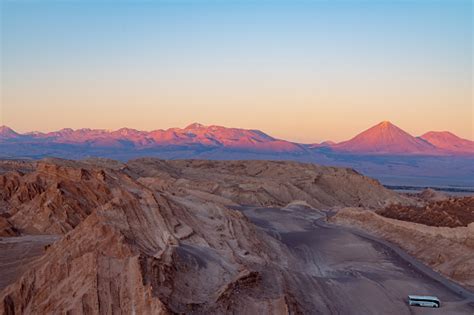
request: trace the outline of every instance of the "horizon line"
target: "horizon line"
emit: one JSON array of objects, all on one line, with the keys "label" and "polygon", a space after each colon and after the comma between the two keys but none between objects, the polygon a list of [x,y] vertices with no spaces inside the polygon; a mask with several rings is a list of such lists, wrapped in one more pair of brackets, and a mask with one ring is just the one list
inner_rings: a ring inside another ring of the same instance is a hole
[{"label": "horizon line", "polygon": [[474,141],[474,139],[465,138],[461,137],[449,130],[430,130],[426,131],[420,135],[416,136],[406,131],[390,121],[391,120],[384,120],[360,131],[346,140],[338,141],[333,141],[329,139],[323,140],[319,142],[302,142],[273,137],[271,134],[260,129],[252,128],[231,127],[215,124],[210,124],[208,125],[197,122],[195,122],[188,124],[184,127],[175,127],[152,129],[148,130],[125,127],[121,127],[117,129],[97,128],[84,127],[75,129],[74,128],[66,127],[49,131],[43,131],[35,130],[23,132],[18,132],[13,128],[5,124],[0,126],[0,128],[7,128],[19,135],[25,136],[37,133],[44,134],[59,132],[65,130],[79,131],[83,130],[94,131],[101,131],[111,133],[123,130],[132,130],[134,131],[148,133],[156,131],[166,131],[174,129],[184,130],[196,126],[196,128],[201,128],[220,127],[226,129],[233,129],[264,132],[263,133],[275,139],[300,144],[321,144],[327,142],[341,143],[352,139],[361,133],[379,125],[388,124],[400,129],[406,132],[413,137],[419,138],[430,132],[445,133],[450,133],[459,138],[470,141]]}]

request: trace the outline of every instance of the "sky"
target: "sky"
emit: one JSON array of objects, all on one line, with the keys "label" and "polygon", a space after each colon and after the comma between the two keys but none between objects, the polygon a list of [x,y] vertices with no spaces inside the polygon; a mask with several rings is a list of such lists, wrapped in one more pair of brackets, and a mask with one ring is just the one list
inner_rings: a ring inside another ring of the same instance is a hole
[{"label": "sky", "polygon": [[23,0],[1,0],[0,90],[1,94],[0,125],[7,125],[20,132],[57,130],[66,127],[115,129],[126,127],[147,130],[183,127],[193,122],[262,130],[275,137],[308,143],[326,140],[342,141],[381,121],[388,120],[414,135],[420,135],[429,130],[449,130],[464,138],[474,139],[473,80],[473,5],[471,0],[313,1],[181,1],[69,0],[59,1]]}]

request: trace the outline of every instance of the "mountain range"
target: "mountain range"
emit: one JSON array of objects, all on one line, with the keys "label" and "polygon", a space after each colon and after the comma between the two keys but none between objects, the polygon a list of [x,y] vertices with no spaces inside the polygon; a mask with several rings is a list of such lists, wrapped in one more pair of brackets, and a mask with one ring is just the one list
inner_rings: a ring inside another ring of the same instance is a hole
[{"label": "mountain range", "polygon": [[39,132],[19,133],[6,126],[0,127],[0,159],[39,159],[47,157],[57,157],[71,159],[84,159],[92,157],[110,158],[124,161],[141,157],[157,157],[165,159],[249,160],[289,160],[335,166],[350,167],[366,175],[374,177],[386,185],[451,186],[474,187],[474,142],[457,136],[447,131],[431,131],[417,137],[411,135],[388,121],[384,121],[362,132],[349,140],[337,143],[330,141],[308,144],[297,143],[275,138],[261,131],[225,127],[213,125],[209,126],[194,123],[184,128],[172,128],[164,130],[143,131],[125,128],[112,131],[100,129],[63,129],[48,133]]},{"label": "mountain range", "polygon": [[458,155],[474,155],[474,141],[463,139],[447,131],[437,132],[432,130],[416,138],[388,121],[384,121],[362,132],[349,140],[338,143],[329,141],[313,144],[303,144],[277,139],[258,130],[251,130],[235,128],[228,128],[214,125],[205,126],[198,123],[194,123],[184,128],[172,128],[164,130],[160,129],[149,132],[126,128],[111,131],[100,129],[79,129],[75,130],[68,128],[46,133],[38,132],[31,132],[23,134],[18,133],[6,126],[0,127],[0,145],[20,144],[24,146],[28,144],[47,147],[53,145],[66,145],[87,148],[148,150],[154,148],[177,147],[184,149],[206,148],[261,153],[272,153],[279,154],[284,153],[301,154],[323,150],[343,154],[372,155],[420,155],[435,156]]}]

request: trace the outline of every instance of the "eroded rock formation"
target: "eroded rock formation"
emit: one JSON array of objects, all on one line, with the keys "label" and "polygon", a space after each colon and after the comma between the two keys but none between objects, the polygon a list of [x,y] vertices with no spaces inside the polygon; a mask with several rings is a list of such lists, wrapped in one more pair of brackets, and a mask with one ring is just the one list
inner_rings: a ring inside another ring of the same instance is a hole
[{"label": "eroded rock formation", "polygon": [[141,159],[124,164],[106,160],[91,160],[80,162],[60,160],[45,160],[37,162],[5,162],[0,176],[1,220],[2,235],[22,234],[62,234],[61,238],[46,248],[43,256],[32,263],[30,268],[0,292],[0,309],[6,314],[38,314],[70,312],[74,314],[117,313],[134,314],[203,313],[262,313],[281,314],[307,312],[317,309],[329,311],[322,289],[321,296],[306,296],[299,276],[289,268],[295,264],[287,248],[271,236],[256,227],[240,212],[231,207],[241,204],[280,206],[296,201],[318,208],[341,206],[355,206],[376,207],[390,202],[407,203],[411,201],[385,189],[375,181],[349,170],[286,162],[240,161],[231,162],[189,161],[164,161],[152,159]]}]

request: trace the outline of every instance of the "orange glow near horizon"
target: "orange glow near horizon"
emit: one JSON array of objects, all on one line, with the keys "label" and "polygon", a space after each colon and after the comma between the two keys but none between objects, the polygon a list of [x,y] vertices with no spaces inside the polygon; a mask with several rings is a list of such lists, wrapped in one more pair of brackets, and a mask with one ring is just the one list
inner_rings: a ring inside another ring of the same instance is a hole
[{"label": "orange glow near horizon", "polygon": [[356,1],[297,3],[204,2],[198,5],[123,2],[119,4],[86,2],[39,3],[10,1],[2,4],[1,88],[0,123],[21,132],[57,130],[63,128],[118,129],[124,127],[147,130],[183,127],[193,122],[205,124],[261,130],[277,138],[305,143],[346,140],[381,121],[388,120],[415,136],[431,131],[450,131],[463,138],[474,140],[474,123],[472,66],[472,3],[411,1],[406,2],[378,1],[361,4]]},{"label": "orange glow near horizon", "polygon": [[[415,136],[431,131],[448,130],[464,138],[473,139],[473,123],[472,103],[465,87],[459,86],[431,93],[435,85],[413,89],[413,82],[405,82],[402,95],[397,89],[362,83],[356,86],[346,82],[340,95],[334,86],[342,86],[342,82],[314,82],[299,86],[283,80],[258,85],[257,81],[224,82],[219,85],[218,78],[204,82],[187,81],[159,84],[154,88],[144,82],[131,85],[111,81],[79,83],[72,88],[65,83],[30,87],[28,95],[20,91],[25,87],[4,89],[0,123],[11,127],[20,132],[57,130],[63,128],[82,128],[115,129],[126,127],[142,130],[167,129],[173,127],[183,127],[193,122],[199,122],[206,125],[217,125],[250,129],[259,129],[275,137],[306,143],[313,143],[327,140],[342,141],[383,120],[389,120]],[[29,104],[37,104],[33,108]]]}]

